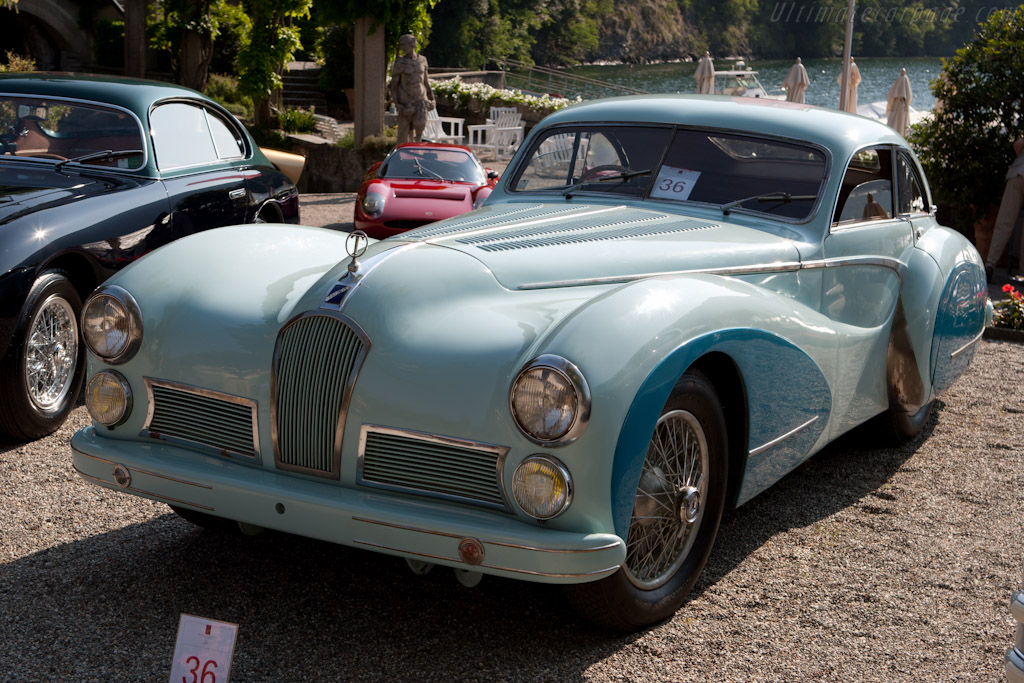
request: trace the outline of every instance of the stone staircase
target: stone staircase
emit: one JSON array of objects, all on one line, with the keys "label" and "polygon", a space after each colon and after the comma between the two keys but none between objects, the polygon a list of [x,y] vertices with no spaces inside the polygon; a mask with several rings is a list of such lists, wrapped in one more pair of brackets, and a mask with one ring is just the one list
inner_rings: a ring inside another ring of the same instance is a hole
[{"label": "stone staircase", "polygon": [[308,109],[313,108],[317,113],[326,114],[327,110],[327,102],[326,95],[319,88],[318,80],[320,73],[320,67],[314,62],[290,62],[287,68],[282,74],[283,85],[282,90],[282,106]]}]

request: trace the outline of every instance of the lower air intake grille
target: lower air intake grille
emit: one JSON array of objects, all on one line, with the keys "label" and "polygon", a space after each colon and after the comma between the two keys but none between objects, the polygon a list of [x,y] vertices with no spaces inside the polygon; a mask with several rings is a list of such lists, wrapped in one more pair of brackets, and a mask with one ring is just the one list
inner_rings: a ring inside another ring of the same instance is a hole
[{"label": "lower air intake grille", "polygon": [[363,425],[360,443],[360,456],[358,480],[360,484],[442,498],[509,511],[501,483],[501,470],[508,448],[371,425]]},{"label": "lower air intake grille", "polygon": [[248,399],[185,385],[146,378],[145,382],[149,398],[150,413],[144,426],[144,435],[230,456],[258,457],[259,453],[256,444],[256,402]]},{"label": "lower air intake grille", "polygon": [[334,478],[339,476],[341,438],[350,396],[360,365],[369,345],[363,334],[342,317],[316,312],[302,315],[286,325],[279,334],[274,362],[272,415],[275,447],[275,463],[278,468]]}]

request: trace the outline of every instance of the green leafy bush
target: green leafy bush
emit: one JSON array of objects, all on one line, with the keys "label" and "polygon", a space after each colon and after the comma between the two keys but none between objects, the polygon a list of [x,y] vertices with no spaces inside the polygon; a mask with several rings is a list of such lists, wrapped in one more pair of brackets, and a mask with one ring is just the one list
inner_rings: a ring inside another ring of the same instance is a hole
[{"label": "green leafy bush", "polygon": [[940,77],[932,83],[932,91],[939,104],[931,118],[913,127],[909,139],[916,149],[932,184],[932,189],[938,200],[953,207],[957,222],[971,224],[987,215],[990,206],[999,203],[1005,183],[1005,173],[1013,157],[1012,141],[1024,134],[1024,100],[1018,75],[1024,72],[1024,5],[1016,9],[996,12],[987,23],[981,24],[973,41],[959,50],[953,58],[946,60]]},{"label": "green leafy bush", "polygon": [[247,127],[258,147],[265,147],[287,151],[291,150],[291,143],[286,135],[277,130],[257,127]]},{"label": "green leafy bush", "polygon": [[372,135],[365,137],[359,147],[359,151],[368,154],[376,155],[382,158],[393,149],[397,144],[397,127],[386,127],[380,135]]},{"label": "green leafy bush", "polygon": [[0,72],[13,72],[34,71],[36,68],[35,61],[28,57],[24,57],[16,54],[9,50],[6,54],[7,64],[0,64]]},{"label": "green leafy bush", "polygon": [[442,94],[452,97],[461,106],[465,106],[471,98],[476,98],[484,108],[488,108],[494,103],[498,101],[511,104],[521,104],[533,109],[552,112],[582,101],[579,97],[573,99],[553,97],[547,94],[540,97],[525,94],[518,90],[498,89],[483,83],[465,83],[457,76],[453,79],[433,81],[430,85],[435,94]]},{"label": "green leafy bush", "polygon": [[354,149],[354,129],[349,128],[338,140],[335,144],[335,146],[345,149]]},{"label": "green leafy bush", "polygon": [[300,108],[286,107],[280,111],[279,115],[280,125],[281,129],[289,133],[309,133],[314,131],[316,127],[316,120],[314,110]]},{"label": "green leafy bush", "polygon": [[208,79],[205,94],[219,103],[236,116],[243,119],[251,120],[253,113],[253,103],[251,98],[241,93],[238,89],[238,80],[231,76],[219,74],[211,74]]}]

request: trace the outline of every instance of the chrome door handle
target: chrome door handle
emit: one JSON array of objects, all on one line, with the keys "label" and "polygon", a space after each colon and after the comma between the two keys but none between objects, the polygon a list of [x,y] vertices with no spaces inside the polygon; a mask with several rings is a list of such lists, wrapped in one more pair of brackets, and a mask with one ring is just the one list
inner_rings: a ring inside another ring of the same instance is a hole
[{"label": "chrome door handle", "polygon": [[244,197],[246,193],[245,189],[240,188],[236,189],[230,191],[228,195],[230,199],[238,199]]}]

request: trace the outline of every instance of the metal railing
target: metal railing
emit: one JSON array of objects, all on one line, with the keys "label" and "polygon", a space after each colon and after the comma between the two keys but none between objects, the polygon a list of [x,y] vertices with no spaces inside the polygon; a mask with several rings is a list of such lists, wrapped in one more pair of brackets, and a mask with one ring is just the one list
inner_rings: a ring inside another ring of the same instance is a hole
[{"label": "metal railing", "polygon": [[647,94],[649,91],[587,77],[574,75],[561,70],[527,64],[513,59],[496,59],[491,61],[503,72],[505,88],[516,89],[533,95],[553,94],[570,98],[580,97],[586,99],[623,95]]}]

